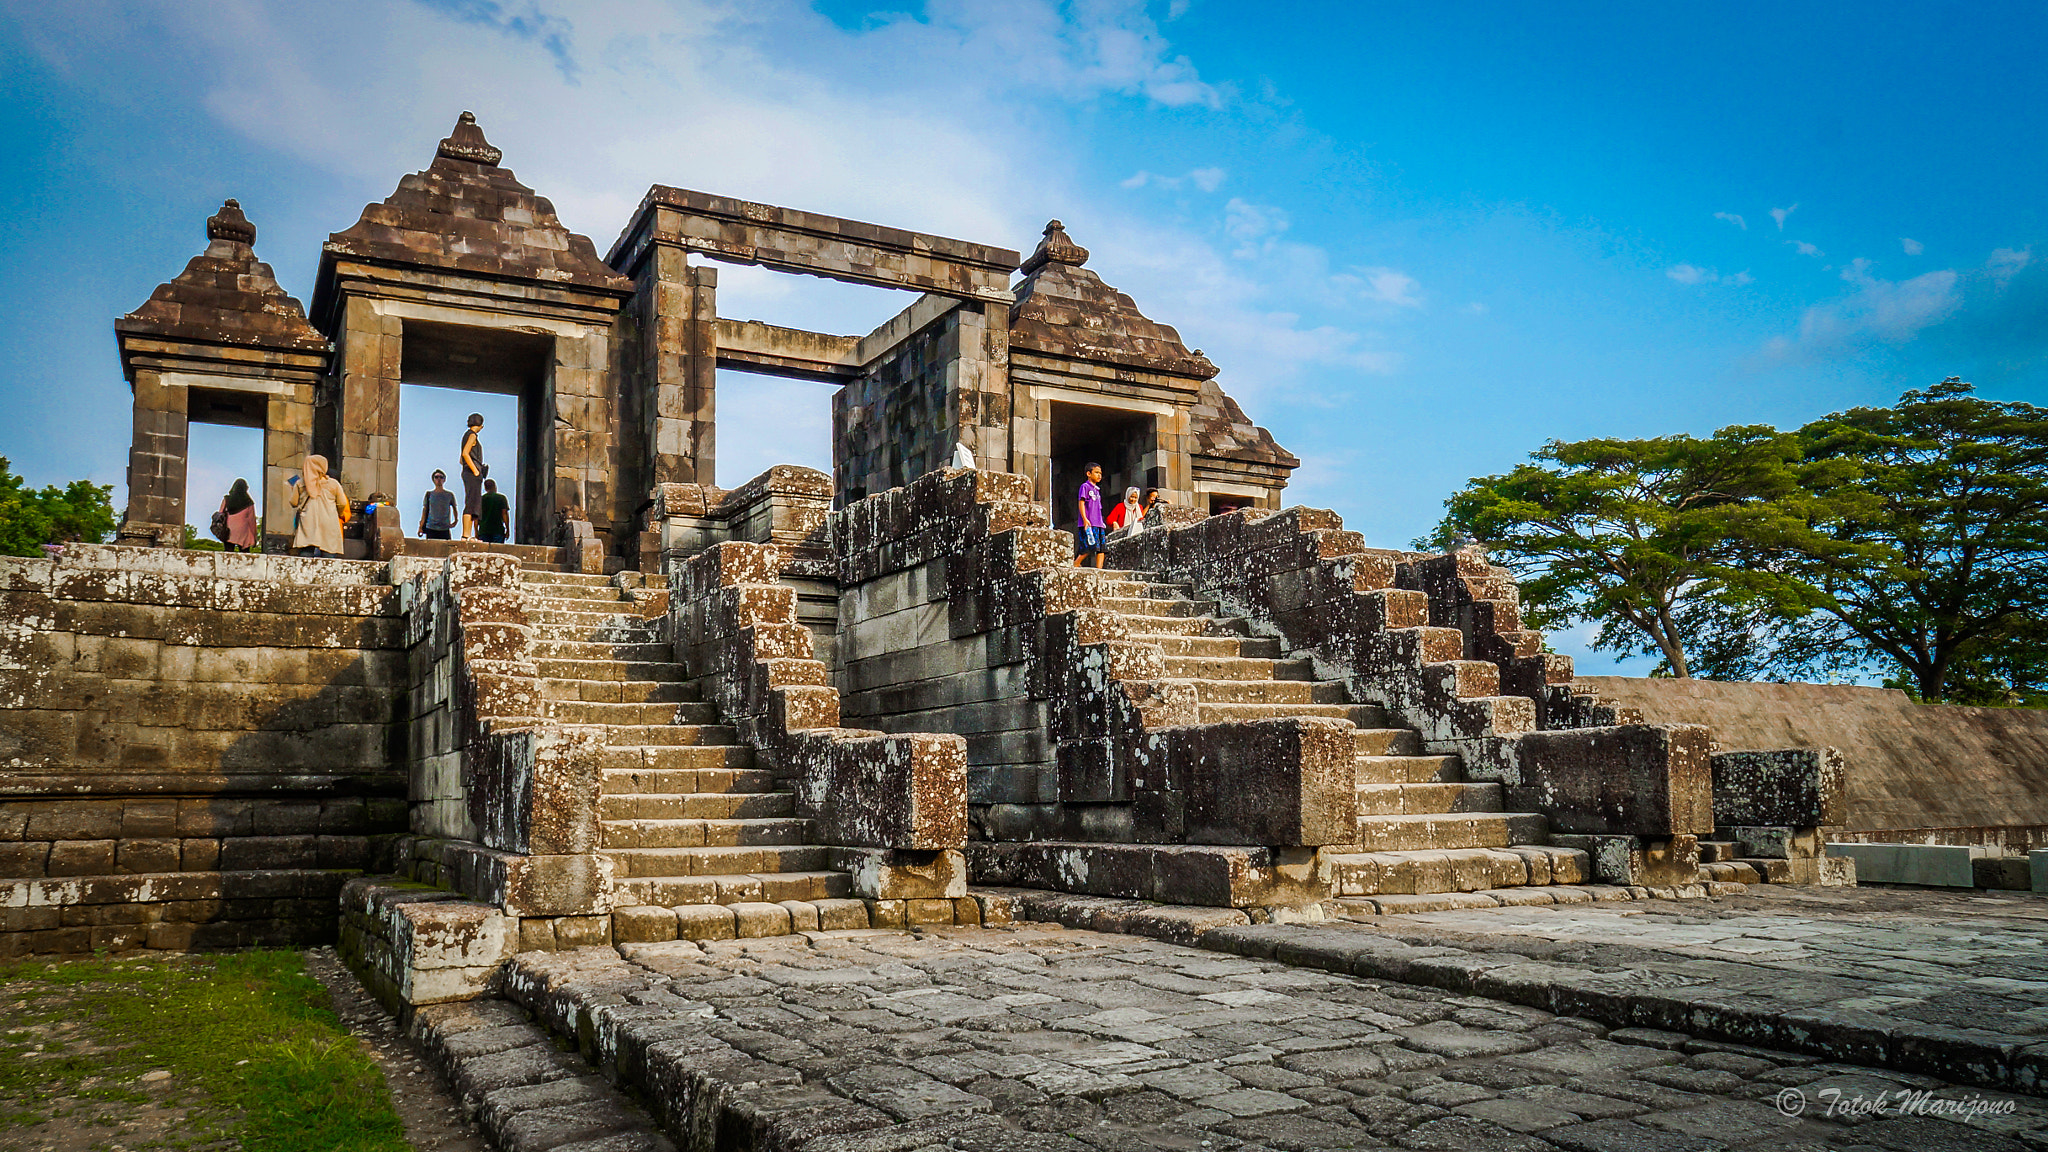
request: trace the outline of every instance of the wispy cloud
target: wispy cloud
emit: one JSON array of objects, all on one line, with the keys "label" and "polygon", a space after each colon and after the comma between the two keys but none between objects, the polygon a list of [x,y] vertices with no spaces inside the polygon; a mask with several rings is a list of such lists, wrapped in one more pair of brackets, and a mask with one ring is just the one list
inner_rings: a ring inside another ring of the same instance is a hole
[{"label": "wispy cloud", "polygon": [[1858,352],[1873,342],[1901,344],[1953,315],[1959,304],[1958,273],[1952,269],[1930,272],[1902,281],[1887,281],[1870,274],[1871,262],[1858,258],[1842,271],[1841,278],[1855,289],[1846,297],[1810,308],[1803,314],[1796,336],[1774,338],[1766,344],[1766,355],[1780,359],[1811,358]]},{"label": "wispy cloud", "polygon": [[1778,231],[1783,232],[1787,218],[1795,212],[1800,205],[1796,203],[1788,207],[1770,209],[1769,214],[1775,221]]},{"label": "wispy cloud", "polygon": [[1816,246],[1807,241],[1787,241],[1800,255],[1812,257],[1824,257],[1825,253]]},{"label": "wispy cloud", "polygon": [[1713,218],[1729,222],[1733,224],[1742,230],[1747,231],[1747,223],[1743,216],[1728,212],[1714,212]]},{"label": "wispy cloud", "polygon": [[1714,269],[1686,263],[1680,263],[1665,269],[1666,276],[1677,283],[1688,285],[1719,284],[1725,286],[1740,286],[1752,283],[1754,278],[1747,270],[1724,276]]},{"label": "wispy cloud", "polygon": [[1987,269],[1993,278],[2002,284],[2008,282],[2032,261],[2031,247],[2023,249],[2002,248],[1994,250],[1987,261]]},{"label": "wispy cloud", "polygon": [[1177,191],[1184,186],[1191,186],[1205,193],[1216,191],[1227,177],[1227,170],[1219,167],[1203,167],[1193,169],[1180,176],[1167,176],[1142,170],[1120,182],[1120,186],[1129,189],[1143,188],[1148,185]]},{"label": "wispy cloud", "polygon": [[1921,255],[1924,251],[1924,244],[1917,240],[1909,238],[1901,238],[1900,242],[1904,254],[1911,256]]}]

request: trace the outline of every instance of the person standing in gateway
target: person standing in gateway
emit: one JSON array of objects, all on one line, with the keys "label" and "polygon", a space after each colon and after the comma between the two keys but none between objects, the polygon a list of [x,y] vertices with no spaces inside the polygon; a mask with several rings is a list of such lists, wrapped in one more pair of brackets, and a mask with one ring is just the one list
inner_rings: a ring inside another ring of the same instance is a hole
[{"label": "person standing in gateway", "polygon": [[431,476],[433,486],[424,496],[418,534],[421,538],[446,540],[451,538],[451,534],[456,522],[456,503],[454,495],[445,488],[446,474],[437,468]]},{"label": "person standing in gateway", "polygon": [[473,412],[468,418],[459,453],[461,478],[464,492],[462,527],[462,539],[475,539],[482,511],[483,483],[488,473],[480,442],[480,431],[484,424],[483,415]]},{"label": "person standing in gateway", "polygon": [[1100,484],[1103,474],[1100,465],[1092,462],[1086,465],[1083,481],[1079,487],[1077,504],[1078,514],[1075,567],[1087,567],[1092,558],[1092,565],[1099,569],[1103,566],[1106,530],[1101,503]]},{"label": "person standing in gateway", "polygon": [[506,543],[509,537],[509,499],[499,491],[495,480],[485,479],[484,484],[485,493],[481,501],[481,515],[478,528],[479,538],[486,543]]}]

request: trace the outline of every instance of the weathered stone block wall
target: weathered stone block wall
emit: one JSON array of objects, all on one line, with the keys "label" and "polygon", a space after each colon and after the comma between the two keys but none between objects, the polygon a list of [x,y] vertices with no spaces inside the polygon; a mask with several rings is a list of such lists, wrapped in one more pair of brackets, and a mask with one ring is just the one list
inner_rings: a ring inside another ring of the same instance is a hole
[{"label": "weathered stone block wall", "polygon": [[1681,718],[1709,725],[1719,748],[1731,750],[1826,746],[1838,750],[1842,760],[1843,797],[1841,821],[1853,835],[1919,842],[1974,844],[2006,843],[2019,850],[2034,844],[2025,834],[2010,842],[1995,830],[2048,826],[2048,710],[1919,705],[1897,690],[1845,685],[1753,683],[1587,676],[1580,681],[1601,694],[1638,709],[1652,723]]},{"label": "weathered stone block wall", "polygon": [[1354,759],[1348,722],[1299,719],[1201,724],[1190,686],[1165,680],[1161,647],[1132,640],[1122,616],[1099,607],[1103,584],[1071,566],[1071,535],[1049,529],[1026,476],[949,468],[851,505],[837,516],[833,540],[840,560],[842,669],[847,715],[879,727],[916,726],[960,733],[967,738],[970,801],[980,834],[988,839],[1289,846],[1341,843],[1353,834]]},{"label": "weathered stone block wall", "polygon": [[406,669],[403,624],[383,566],[274,556],[72,545],[56,560],[0,559],[6,623],[0,630],[0,951],[16,954],[139,948],[175,949],[317,942],[333,939],[335,896],[347,876],[372,864],[385,837],[405,828],[405,777],[400,773]]},{"label": "weathered stone block wall", "polygon": [[795,591],[777,581],[783,565],[777,546],[726,541],[672,567],[670,601],[678,652],[763,765],[776,772],[796,793],[798,812],[811,820],[815,842],[834,847],[833,866],[852,874],[858,893],[873,900],[964,897],[966,873],[958,853],[967,836],[965,749],[959,735],[928,733],[885,733],[840,727],[840,702],[824,664],[813,657],[810,632],[797,619]]},{"label": "weathered stone block wall", "polygon": [[[956,443],[965,443],[979,460],[1000,466],[1011,452],[1011,408],[1008,373],[1008,323],[1005,309],[928,297],[861,343],[863,353],[878,344],[860,379],[844,386],[833,396],[835,489],[846,501],[900,486],[949,463]],[[906,336],[890,329],[921,323]]]}]

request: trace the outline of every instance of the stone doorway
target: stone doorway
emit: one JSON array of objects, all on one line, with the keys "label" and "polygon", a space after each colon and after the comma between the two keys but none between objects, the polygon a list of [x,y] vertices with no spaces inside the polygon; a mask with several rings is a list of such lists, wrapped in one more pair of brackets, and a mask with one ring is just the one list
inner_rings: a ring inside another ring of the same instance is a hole
[{"label": "stone doorway", "polygon": [[[547,513],[553,506],[552,476],[546,462],[552,454],[554,429],[548,416],[562,399],[550,395],[555,340],[551,335],[408,320],[404,326],[400,396],[398,491],[388,492],[398,505],[408,537],[417,535],[420,504],[436,466],[448,473],[448,487],[462,500],[458,453],[468,414],[474,411],[486,417],[482,440],[489,477],[512,502],[512,543],[547,543]],[[360,500],[369,494],[351,489],[351,495]]]},{"label": "stone doorway", "polygon": [[1071,530],[1078,525],[1077,494],[1088,462],[1100,463],[1104,473],[1102,484],[1104,513],[1123,498],[1125,487],[1155,487],[1160,483],[1152,463],[1156,458],[1156,418],[1152,413],[1073,403],[1051,403],[1050,453],[1052,477],[1051,507],[1054,527]]}]

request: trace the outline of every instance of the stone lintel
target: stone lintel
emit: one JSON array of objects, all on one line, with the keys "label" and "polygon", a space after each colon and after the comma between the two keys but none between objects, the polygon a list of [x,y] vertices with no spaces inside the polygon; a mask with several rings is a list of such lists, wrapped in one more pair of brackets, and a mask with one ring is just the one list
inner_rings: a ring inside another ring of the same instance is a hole
[{"label": "stone lintel", "polygon": [[753,320],[741,321],[720,318],[717,323],[717,366],[767,374],[836,383],[859,377],[862,362],[857,358],[858,337],[838,336],[780,327]]},{"label": "stone lintel", "polygon": [[1017,251],[660,185],[652,186],[607,259],[616,270],[630,272],[651,244],[671,244],[710,258],[841,280],[991,302],[1010,303],[1009,278],[1021,259]]},{"label": "stone lintel", "polygon": [[[327,374],[330,357],[327,353],[292,352],[243,346],[123,336],[122,343],[124,373],[132,385],[138,372],[158,372],[167,384],[251,390],[276,391],[275,383],[314,383]],[[171,378],[185,376],[208,378],[192,381]]]},{"label": "stone lintel", "polygon": [[1132,368],[1108,362],[1047,355],[1011,346],[1011,377],[1019,382],[1086,392],[1099,392],[1107,396],[1157,395],[1165,402],[1185,407],[1189,396],[1199,393],[1202,381],[1198,378]]},{"label": "stone lintel", "polygon": [[340,326],[342,302],[350,296],[439,306],[451,315],[431,317],[453,323],[477,323],[461,317],[492,313],[539,322],[543,319],[582,325],[609,325],[631,292],[567,283],[485,275],[432,267],[410,266],[323,252],[310,314],[313,325],[328,333]]}]

